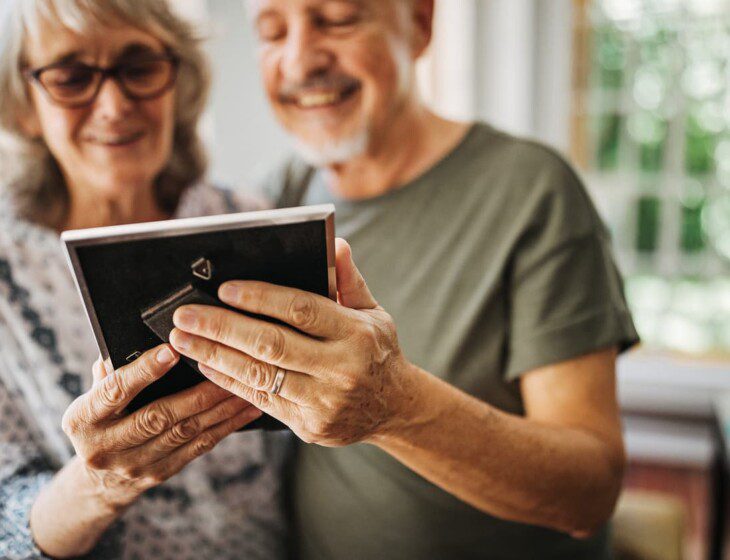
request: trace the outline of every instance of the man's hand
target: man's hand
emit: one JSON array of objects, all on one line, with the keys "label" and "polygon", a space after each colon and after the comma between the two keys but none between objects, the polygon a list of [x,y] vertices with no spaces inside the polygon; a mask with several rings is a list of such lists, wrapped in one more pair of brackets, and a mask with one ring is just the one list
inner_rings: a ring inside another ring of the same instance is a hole
[{"label": "man's hand", "polygon": [[[336,258],[339,304],[306,292],[255,282],[231,282],[221,286],[220,299],[243,311],[279,320],[284,326],[225,309],[203,306],[184,306],[175,313],[171,342],[178,351],[198,361],[207,378],[287,424],[302,440],[328,446],[341,446],[360,441],[371,443],[432,483],[479,510],[507,520],[549,527],[580,537],[594,532],[610,515],[620,485],[623,459],[614,384],[615,352],[612,348],[524,375],[526,417],[505,413],[408,362],[400,350],[392,318],[377,305],[352,261],[348,245],[338,239]],[[279,395],[270,394],[280,367],[287,372]]]},{"label": "man's hand", "polygon": [[[396,421],[403,421],[412,394],[413,376],[398,344],[396,329],[391,317],[378,305],[352,260],[350,248],[344,240],[336,239],[336,264],[339,304],[309,292],[254,281],[233,281],[220,286],[219,296],[222,301],[242,311],[276,319],[286,324],[281,325],[216,307],[192,305],[179,308],[174,315],[175,330],[170,335],[171,344],[181,353],[199,362],[202,373],[209,379],[286,424],[304,441],[329,446],[341,446],[368,440],[389,430]],[[285,370],[285,377],[278,396],[270,393],[279,369]]]}]

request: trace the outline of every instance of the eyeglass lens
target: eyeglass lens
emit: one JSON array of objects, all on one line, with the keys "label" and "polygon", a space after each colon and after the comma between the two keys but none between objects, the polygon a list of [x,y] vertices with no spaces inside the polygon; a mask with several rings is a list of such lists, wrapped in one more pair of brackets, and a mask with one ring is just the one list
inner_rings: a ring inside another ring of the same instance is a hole
[{"label": "eyeglass lens", "polygon": [[[102,72],[97,69],[81,64],[70,64],[46,69],[38,77],[41,84],[53,99],[61,103],[74,104],[81,104],[89,102],[96,96],[102,79]],[[119,65],[116,76],[125,93],[130,97],[138,99],[149,98],[161,93],[170,85],[174,78],[175,68],[174,61],[167,59],[157,59],[131,62]]]}]

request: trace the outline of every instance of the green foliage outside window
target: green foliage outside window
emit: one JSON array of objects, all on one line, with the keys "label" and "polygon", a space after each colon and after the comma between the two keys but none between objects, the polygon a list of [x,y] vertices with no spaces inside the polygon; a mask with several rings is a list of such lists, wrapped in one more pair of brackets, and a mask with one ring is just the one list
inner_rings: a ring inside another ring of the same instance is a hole
[{"label": "green foliage outside window", "polygon": [[627,290],[643,338],[648,345],[697,353],[730,354],[730,3],[724,0],[591,0],[589,12],[590,38],[590,66],[585,107],[591,148],[587,179],[597,199],[618,200],[622,212],[607,215],[623,270],[628,275]]}]

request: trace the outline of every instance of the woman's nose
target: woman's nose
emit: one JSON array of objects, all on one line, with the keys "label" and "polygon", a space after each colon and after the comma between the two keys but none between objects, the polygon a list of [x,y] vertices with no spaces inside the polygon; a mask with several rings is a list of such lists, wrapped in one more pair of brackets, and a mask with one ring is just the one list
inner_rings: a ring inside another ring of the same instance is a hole
[{"label": "woman's nose", "polygon": [[109,118],[117,118],[121,116],[125,116],[134,107],[134,102],[125,95],[120,86],[114,79],[106,79],[102,85],[94,102],[94,111],[100,113],[100,115]]}]

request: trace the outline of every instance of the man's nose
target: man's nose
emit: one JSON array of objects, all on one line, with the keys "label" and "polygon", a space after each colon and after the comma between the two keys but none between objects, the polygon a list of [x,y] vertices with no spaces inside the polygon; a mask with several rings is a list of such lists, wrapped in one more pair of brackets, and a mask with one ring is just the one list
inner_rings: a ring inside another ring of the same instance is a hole
[{"label": "man's nose", "polygon": [[331,65],[334,59],[333,54],[324,46],[317,33],[309,24],[293,25],[288,34],[284,49],[282,64],[282,71],[287,80],[295,83],[304,81],[308,78],[325,70]]},{"label": "man's nose", "polygon": [[133,106],[134,102],[125,95],[117,81],[111,78],[107,78],[104,82],[94,102],[94,110],[104,117],[111,119],[122,117],[129,113]]}]

